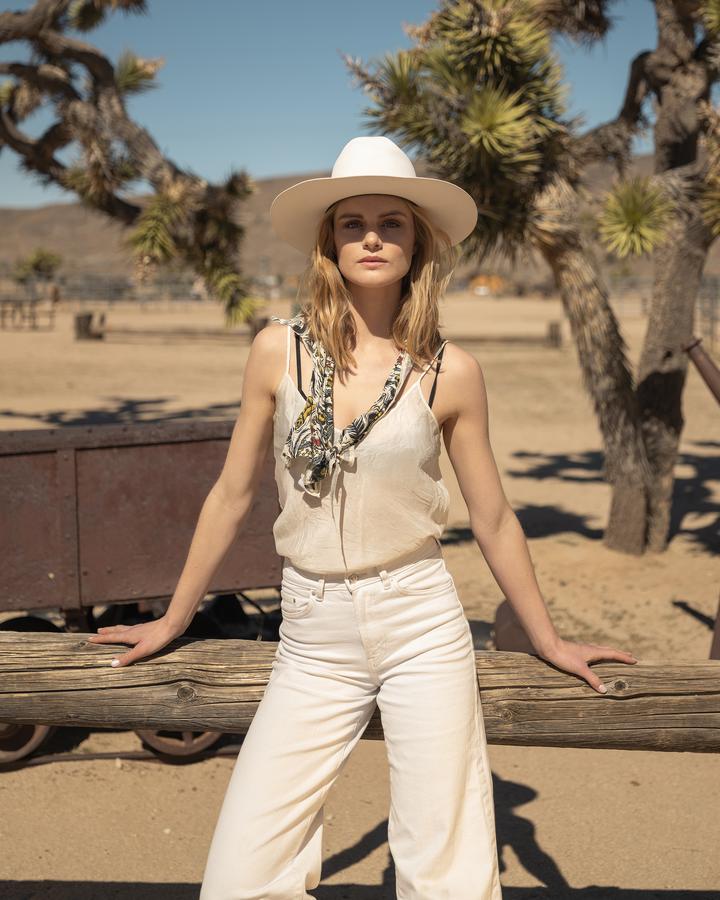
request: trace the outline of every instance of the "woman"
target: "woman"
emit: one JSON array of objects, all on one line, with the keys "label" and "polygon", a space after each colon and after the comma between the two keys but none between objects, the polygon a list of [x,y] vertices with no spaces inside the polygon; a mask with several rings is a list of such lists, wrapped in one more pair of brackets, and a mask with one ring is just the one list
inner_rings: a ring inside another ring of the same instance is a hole
[{"label": "woman", "polygon": [[343,148],[330,177],[306,180],[276,196],[270,216],[277,235],[312,257],[306,274],[309,299],[296,317],[276,320],[254,338],[244,375],[242,406],[223,471],[206,500],[178,587],[164,617],[151,623],[103,628],[95,641],[135,644],[117,663],[124,665],[155,652],[187,628],[216,570],[246,517],[269,442],[273,440],[281,512],[274,526],[275,545],[283,560],[280,640],[268,683],[236,761],[210,848],[199,900],[292,900],[320,883],[324,799],[378,705],[389,759],[391,796],[388,839],[395,866],[398,897],[416,900],[500,900],[492,784],[470,629],[438,542],[447,520],[448,496],[438,465],[442,437],[468,507],[473,535],[539,656],[603,689],[587,662],[603,659],[635,662],[629,652],[564,640],[555,632],[536,582],[524,534],[503,493],[488,437],[487,403],[482,371],[474,357],[438,335],[438,302],[452,273],[454,248],[476,227],[477,209],[467,192],[443,180],[417,177],[409,157],[387,137],[356,137]]}]

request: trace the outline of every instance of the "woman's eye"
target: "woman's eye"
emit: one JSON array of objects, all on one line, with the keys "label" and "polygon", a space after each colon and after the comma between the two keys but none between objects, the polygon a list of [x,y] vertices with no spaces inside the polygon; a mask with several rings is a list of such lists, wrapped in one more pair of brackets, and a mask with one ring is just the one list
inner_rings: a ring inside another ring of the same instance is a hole
[{"label": "woman's eye", "polygon": [[[400,223],[396,220],[387,220],[383,225],[389,225],[400,226]],[[359,222],[349,222],[345,224],[345,228],[351,228],[353,225],[360,224]]]}]

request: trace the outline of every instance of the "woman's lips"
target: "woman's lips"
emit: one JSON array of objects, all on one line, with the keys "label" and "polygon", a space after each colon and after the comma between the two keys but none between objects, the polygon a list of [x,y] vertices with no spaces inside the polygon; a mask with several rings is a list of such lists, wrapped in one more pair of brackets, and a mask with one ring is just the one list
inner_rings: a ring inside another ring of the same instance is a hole
[{"label": "woman's lips", "polygon": [[369,267],[375,267],[380,266],[387,263],[383,260],[368,260],[366,261],[364,260],[359,262],[361,265]]}]

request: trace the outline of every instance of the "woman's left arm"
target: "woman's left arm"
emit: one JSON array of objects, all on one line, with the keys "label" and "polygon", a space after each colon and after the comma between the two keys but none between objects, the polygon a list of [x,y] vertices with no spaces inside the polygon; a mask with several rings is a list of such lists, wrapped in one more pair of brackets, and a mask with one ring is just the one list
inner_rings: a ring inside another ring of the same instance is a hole
[{"label": "woman's left arm", "polygon": [[443,367],[445,377],[442,398],[444,442],[468,510],[472,533],[494,577],[513,609],[538,655],[562,669],[582,677],[596,690],[604,694],[607,690],[599,678],[588,666],[589,662],[609,659],[632,664],[638,660],[630,653],[601,645],[565,641],[556,632],[538,585],[526,538],[518,519],[505,496],[490,443],[487,395],[481,366],[473,356],[455,345],[447,344]]}]

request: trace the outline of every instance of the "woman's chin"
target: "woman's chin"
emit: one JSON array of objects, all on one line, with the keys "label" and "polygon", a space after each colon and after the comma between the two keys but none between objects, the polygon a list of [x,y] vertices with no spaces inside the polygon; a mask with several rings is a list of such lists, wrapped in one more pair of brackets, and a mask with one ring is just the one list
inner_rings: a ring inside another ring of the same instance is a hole
[{"label": "woman's chin", "polygon": [[385,267],[378,269],[370,269],[363,271],[355,272],[349,277],[345,276],[345,280],[349,283],[362,287],[382,287],[389,286],[400,280],[403,277],[394,272],[382,271]]}]

